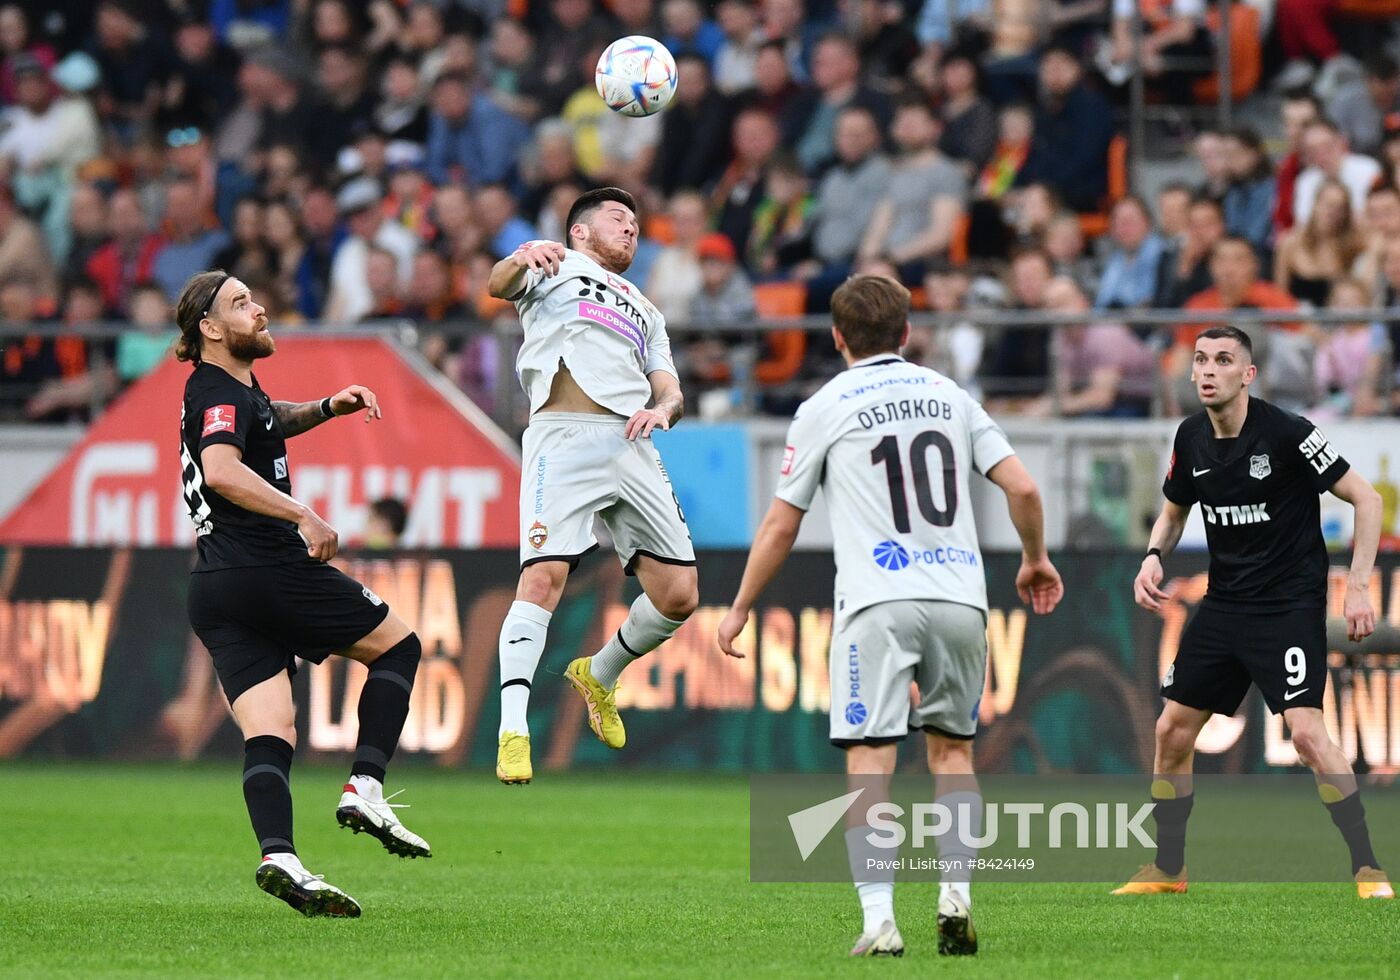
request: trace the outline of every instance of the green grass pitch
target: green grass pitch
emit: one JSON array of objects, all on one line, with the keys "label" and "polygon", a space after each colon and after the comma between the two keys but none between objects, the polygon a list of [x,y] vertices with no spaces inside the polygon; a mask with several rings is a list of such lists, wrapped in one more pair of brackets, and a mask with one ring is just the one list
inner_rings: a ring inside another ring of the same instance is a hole
[{"label": "green grass pitch", "polygon": [[0,976],[115,975],[381,977],[691,977],[1042,976],[1165,977],[1393,976],[1400,967],[1400,909],[1395,902],[1361,903],[1347,885],[1194,885],[1189,895],[1114,900],[1100,884],[986,884],[973,887],[982,954],[957,960],[937,957],[932,885],[900,885],[895,897],[908,952],[902,960],[850,961],[844,955],[859,928],[859,907],[851,887],[832,884],[759,885],[747,882],[747,783],[742,778],[677,776],[618,771],[542,776],[528,788],[504,788],[488,777],[401,766],[391,776],[391,788],[407,787],[405,821],[429,840],[436,856],[427,862],[393,859],[373,839],[338,830],[333,814],[344,775],[337,769],[302,767],[294,772],[298,848],[307,866],[352,893],[365,907],[360,920],[306,920],[253,886],[257,855],[241,797],[236,761],[192,767],[82,764],[2,765],[5,860],[0,882]]}]

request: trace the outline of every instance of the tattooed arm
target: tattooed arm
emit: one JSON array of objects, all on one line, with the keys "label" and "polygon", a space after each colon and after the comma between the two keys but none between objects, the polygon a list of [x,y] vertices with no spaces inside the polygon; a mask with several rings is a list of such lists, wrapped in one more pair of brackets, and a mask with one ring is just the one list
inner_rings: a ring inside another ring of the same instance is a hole
[{"label": "tattooed arm", "polygon": [[[321,407],[323,400],[298,403],[273,401],[273,408],[285,436],[289,438],[304,433],[328,420]],[[328,400],[332,417],[351,414],[366,409],[365,421],[384,417],[373,391],[359,385],[352,385],[331,396]]]}]

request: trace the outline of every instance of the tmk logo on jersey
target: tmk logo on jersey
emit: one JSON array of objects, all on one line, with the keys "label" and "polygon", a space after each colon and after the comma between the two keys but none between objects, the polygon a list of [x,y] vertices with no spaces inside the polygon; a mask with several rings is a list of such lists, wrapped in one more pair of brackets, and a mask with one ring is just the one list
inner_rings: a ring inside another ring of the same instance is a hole
[{"label": "tmk logo on jersey", "polygon": [[1299,447],[1300,451],[1309,461],[1317,473],[1322,474],[1338,459],[1338,453],[1321,431],[1315,428]]},{"label": "tmk logo on jersey", "polygon": [[910,562],[909,552],[902,545],[892,540],[885,540],[876,545],[873,552],[874,561],[882,568],[893,571],[897,571],[907,567]]},{"label": "tmk logo on jersey", "polygon": [[1270,457],[1266,454],[1251,456],[1249,475],[1253,478],[1259,480],[1267,478],[1271,472]]},{"label": "tmk logo on jersey", "polygon": [[1236,526],[1269,522],[1271,518],[1266,511],[1266,503],[1240,505],[1238,506],[1225,505],[1217,506],[1202,504],[1202,510],[1208,524],[1219,524],[1225,526]]},{"label": "tmk logo on jersey", "polygon": [[205,410],[203,422],[202,437],[223,431],[232,431],[235,427],[236,410],[234,405],[216,405]]}]

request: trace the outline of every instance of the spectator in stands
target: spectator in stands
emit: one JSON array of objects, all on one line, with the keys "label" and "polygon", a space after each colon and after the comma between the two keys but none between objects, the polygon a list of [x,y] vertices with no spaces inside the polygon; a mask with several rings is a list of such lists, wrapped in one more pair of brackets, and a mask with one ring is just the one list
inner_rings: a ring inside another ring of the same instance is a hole
[{"label": "spectator in stands", "polygon": [[1128,328],[1119,323],[1087,322],[1092,307],[1082,289],[1071,278],[1060,276],[1050,281],[1045,290],[1044,308],[1053,313],[1085,315],[1086,323],[1056,328],[1053,341],[1055,346],[1054,397],[1043,395],[1026,407],[1026,414],[1039,416],[1147,418],[1157,386],[1155,359],[1150,349]]},{"label": "spectator in stands", "polygon": [[234,212],[231,239],[228,245],[215,254],[211,262],[211,267],[219,268],[246,281],[247,277],[274,273],[272,254],[263,240],[265,218],[263,204],[255,198],[244,198],[238,202]]},{"label": "spectator in stands", "polygon": [[519,198],[519,211],[529,221],[535,224],[555,188],[563,184],[587,186],[589,181],[579,169],[574,149],[573,129],[563,119],[551,118],[542,121],[535,126],[533,143],[521,159],[521,174],[523,186]]},{"label": "spectator in stands", "polygon": [[[153,278],[155,259],[162,246],[161,238],[150,231],[136,191],[120,188],[110,198],[108,212],[110,239],[94,252],[86,267],[87,275],[101,287],[105,307],[111,313],[119,315],[125,311],[128,294],[136,284]],[[0,262],[0,275],[3,275],[3,262]]]},{"label": "spectator in stands", "polygon": [[521,245],[538,237],[535,228],[517,214],[515,202],[507,187],[501,184],[492,184],[480,188],[474,196],[474,211],[476,220],[483,232],[488,251],[498,260],[512,254]]},{"label": "spectator in stands", "polygon": [[605,45],[599,42],[581,57],[580,70],[587,68],[587,81],[568,98],[561,112],[562,118],[572,126],[575,137],[575,151],[579,168],[592,182],[630,188],[641,202],[648,203],[657,196],[646,185],[646,179],[651,170],[663,128],[662,115],[632,118],[610,111],[597,95],[592,71]]},{"label": "spectator in stands", "polygon": [[[426,170],[433,183],[464,182],[469,186],[508,181],[514,177],[517,155],[529,138],[528,129],[520,120],[499,108],[484,94],[472,94],[468,78],[457,74],[445,74],[433,84],[427,146]],[[556,0],[556,5],[578,2],[574,0]]]},{"label": "spectator in stands", "polygon": [[543,81],[543,68],[539,60],[535,38],[524,24],[510,17],[501,17],[492,24],[489,43],[489,65],[487,80],[493,100],[509,113],[530,124],[541,117],[550,94]]},{"label": "spectator in stands", "polygon": [[916,36],[921,44],[938,56],[961,41],[969,40],[969,34],[983,31],[990,27],[993,19],[993,0],[923,0],[916,25]]},{"label": "spectator in stands", "polygon": [[[989,400],[988,410],[1016,411],[1045,392],[1049,371],[1049,347],[1051,327],[1038,325],[1003,327],[992,343],[982,366],[982,388]],[[1048,287],[1053,278],[1053,266],[1049,255],[1039,248],[1026,248],[1015,253],[1011,259],[1008,280],[1012,310],[1022,312],[1044,310]]]},{"label": "spectator in stands", "polygon": [[664,0],[661,6],[663,29],[662,41],[675,57],[694,55],[702,58],[707,67],[712,65],[726,37],[720,27],[706,17],[705,12],[697,0]]},{"label": "spectator in stands", "polygon": [[69,220],[69,252],[60,270],[63,281],[70,282],[81,276],[86,276],[85,269],[92,256],[107,238],[107,204],[102,194],[94,184],[88,182],[74,183],[71,196]]},{"label": "spectator in stands", "polygon": [[368,251],[366,266],[366,283],[371,297],[370,304],[360,320],[371,320],[402,316],[404,305],[398,278],[397,261],[392,252],[373,245]]},{"label": "spectator in stands", "polygon": [[414,256],[411,277],[405,293],[404,315],[420,323],[440,323],[444,321],[464,318],[470,313],[456,296],[449,265],[441,256],[429,250],[425,250]]},{"label": "spectator in stands", "polygon": [[166,195],[166,207],[163,224],[164,241],[154,261],[152,276],[167,296],[177,296],[188,279],[196,273],[212,267],[214,258],[231,242],[228,234],[214,223],[201,205],[198,187],[190,180],[178,180],[169,186]]},{"label": "spectator in stands", "polygon": [[1353,218],[1347,189],[1339,181],[1325,180],[1317,191],[1314,205],[1306,222],[1287,233],[1280,241],[1274,269],[1274,281],[1277,286],[1297,299],[1318,308],[1325,306],[1334,281],[1349,274],[1364,245]]},{"label": "spectator in stands", "polygon": [[8,185],[0,184],[0,281],[23,279],[41,297],[54,297],[56,293],[55,271],[44,240],[35,224],[20,213]]},{"label": "spectator in stands", "polygon": [[1017,177],[1029,155],[1033,128],[1033,113],[1027,106],[1011,105],[1001,109],[998,117],[999,139],[992,156],[977,177],[970,208],[967,249],[971,257],[987,259],[1005,259],[1011,246],[1008,213],[1023,192],[1015,189]]},{"label": "spectator in stands", "polygon": [[1294,223],[1301,225],[1307,223],[1316,197],[1323,182],[1329,178],[1341,182],[1349,193],[1352,211],[1359,215],[1363,210],[1367,193],[1377,182],[1382,173],[1380,165],[1372,158],[1350,152],[1345,138],[1334,124],[1324,119],[1318,119],[1307,125],[1304,134],[1304,154],[1307,165],[1296,180],[1294,201]]},{"label": "spectator in stands", "polygon": [[51,70],[56,63],[57,57],[51,45],[33,38],[27,12],[24,4],[8,3],[0,7],[0,81],[0,104],[12,104],[16,99],[14,69],[14,61],[22,55],[36,59],[45,71]]},{"label": "spectator in stands", "polygon": [[543,70],[541,78],[546,95],[543,111],[546,115],[560,114],[565,102],[585,83],[591,86],[598,55],[592,55],[592,64],[587,57],[594,49],[600,50],[611,38],[611,33],[605,21],[595,14],[593,0],[549,0],[549,23],[540,35],[539,62]]},{"label": "spectator in stands", "polygon": [[1158,189],[1156,200],[1156,209],[1159,233],[1169,246],[1180,239],[1186,233],[1189,217],[1189,209],[1194,196],[1190,186],[1180,181],[1170,181]]},{"label": "spectator in stands", "polygon": [[1056,187],[1067,204],[1078,212],[1091,211],[1097,208],[1107,191],[1107,150],[1113,135],[1111,110],[1106,101],[1084,84],[1082,68],[1075,52],[1059,46],[1051,46],[1041,57],[1039,66],[1041,91],[1029,154],[1016,179],[1018,187],[1041,180]]},{"label": "spectator in stands", "polygon": [[1269,159],[1260,135],[1250,127],[1239,127],[1225,134],[1225,154],[1231,179],[1222,201],[1228,233],[1249,239],[1261,256],[1269,255],[1273,239],[1273,213],[1276,186]]},{"label": "spectator in stands", "polygon": [[156,285],[148,283],[136,287],[130,301],[130,328],[117,338],[111,366],[116,372],[118,385],[124,385],[143,377],[158,366],[169,353],[178,335],[169,301]]},{"label": "spectator in stands", "polygon": [[880,199],[887,190],[892,174],[890,163],[880,150],[880,133],[874,115],[865,108],[851,107],[842,111],[836,121],[836,144],[838,164],[829,170],[818,187],[812,221],[812,258],[793,269],[796,276],[809,282],[809,309],[824,311],[835,288],[846,278],[871,219],[871,202]]},{"label": "spectator in stands", "polygon": [[431,220],[431,207],[434,191],[418,161],[410,157],[392,165],[389,176],[388,192],[381,207],[385,216],[411,231],[424,243],[430,242],[438,233]]},{"label": "spectator in stands", "polygon": [[901,0],[857,0],[847,18],[848,26],[852,20],[865,82],[875,88],[888,91],[901,85],[909,64],[919,53],[919,43],[913,31],[905,23],[904,6]]},{"label": "spectator in stands", "polygon": [[162,104],[158,119],[172,125],[195,125],[208,130],[232,111],[238,100],[237,78],[240,66],[239,54],[217,37],[211,21],[191,9],[181,15],[173,36],[174,47],[170,73],[162,94]]},{"label": "spectator in stands", "polygon": [[1080,217],[1072,212],[1062,211],[1049,221],[1043,236],[1043,247],[1052,260],[1055,275],[1069,277],[1088,295],[1093,295],[1097,292],[1100,275],[1099,264],[1091,257],[1085,254],[1085,242]]},{"label": "spectator in stands", "polygon": [[1365,248],[1353,266],[1353,275],[1373,289],[1378,287],[1383,279],[1381,269],[1385,250],[1389,243],[1400,239],[1400,188],[1386,182],[1374,188],[1368,194],[1362,226]]},{"label": "spectator in stands", "polygon": [[[1360,314],[1355,321],[1333,326],[1327,330],[1319,343],[1314,361],[1315,392],[1323,399],[1319,415],[1375,416],[1380,407],[1380,381],[1383,375],[1388,342],[1384,328]],[[1371,290],[1367,283],[1344,276],[1332,285],[1327,304],[1328,309],[1336,311],[1364,311],[1370,308]]]},{"label": "spectator in stands", "polygon": [[[676,95],[662,117],[662,133],[650,174],[649,184],[667,198],[680,189],[698,190],[710,184],[729,158],[731,113],[728,101],[713,88],[707,60],[692,52],[678,59],[679,80]],[[693,0],[668,0],[667,6],[673,3],[693,4]]]},{"label": "spectator in stands", "polygon": [[812,223],[815,200],[810,191],[810,181],[796,160],[783,150],[775,158],[768,175],[765,194],[755,210],[747,251],[747,265],[754,274],[764,279],[775,277],[810,256]]},{"label": "spectator in stands", "polygon": [[690,319],[701,324],[738,324],[753,320],[757,315],[752,284],[737,263],[737,254],[732,242],[722,233],[712,232],[703,236],[697,244],[702,276],[702,286],[691,302]]},{"label": "spectator in stands", "polygon": [[638,35],[649,37],[660,37],[664,31],[653,0],[614,0],[608,6],[617,23],[619,36]]},{"label": "spectator in stands", "polygon": [[337,195],[336,203],[350,233],[336,249],[331,268],[328,300],[320,316],[332,324],[356,322],[368,312],[372,301],[366,281],[369,247],[376,245],[391,252],[397,260],[400,283],[406,285],[412,273],[414,256],[421,245],[416,236],[401,225],[384,219],[381,208],[382,198],[378,186],[369,178],[357,178],[344,186]]},{"label": "spectator in stands", "polygon": [[691,302],[702,286],[703,279],[699,261],[698,244],[706,231],[707,209],[704,198],[695,191],[681,191],[671,199],[668,209],[672,233],[672,242],[661,250],[651,269],[643,292],[671,322],[683,322],[689,319]]},{"label": "spectator in stands", "polygon": [[1375,155],[1380,151],[1387,118],[1400,112],[1400,66],[1390,54],[1379,51],[1367,57],[1362,78],[1339,89],[1328,102],[1326,114],[1338,127],[1352,149],[1361,154]]},{"label": "spectator in stands", "polygon": [[297,214],[285,199],[269,202],[265,209],[263,226],[264,240],[271,259],[271,270],[280,292],[292,306],[300,308],[300,298],[297,293],[296,274],[306,250]]},{"label": "spectator in stands", "polygon": [[[968,319],[934,330],[927,328],[911,328],[911,351],[906,347],[906,358],[933,367],[954,380],[961,387],[980,398],[980,390],[977,375],[982,356],[985,339],[982,329]],[[928,308],[931,312],[946,314],[961,313],[968,310],[972,281],[966,269],[945,263],[935,263],[924,280]]]},{"label": "spectator in stands", "polygon": [[1220,203],[1203,195],[1192,201],[1189,207],[1186,231],[1164,252],[1154,305],[1166,308],[1180,308],[1193,296],[1210,288],[1212,284],[1211,261],[1215,246],[1227,235],[1223,209]]},{"label": "spectator in stands", "polygon": [[733,243],[747,243],[750,239],[755,211],[766,194],[767,173],[780,144],[780,135],[777,123],[771,114],[756,108],[748,108],[739,113],[732,126],[733,159],[719,177],[710,196],[711,208],[715,215],[715,227]]},{"label": "spectator in stands", "polygon": [[755,86],[758,53],[766,38],[758,23],[758,12],[754,0],[721,0],[716,6],[717,23],[725,38],[714,58],[714,75],[716,88],[727,97],[733,97]]},{"label": "spectator in stands", "polygon": [[1304,158],[1304,136],[1311,123],[1323,117],[1321,103],[1309,90],[1299,90],[1285,94],[1281,110],[1288,152],[1279,162],[1276,173],[1276,185],[1274,223],[1276,234],[1293,227],[1297,178],[1306,166]]},{"label": "spectator in stands", "polygon": [[963,203],[967,194],[967,182],[961,167],[943,155],[938,148],[942,122],[924,100],[903,101],[896,112],[891,133],[898,152],[886,188],[874,203],[873,211],[858,250],[859,259],[884,258],[897,267],[902,280],[920,282],[930,261],[947,255],[948,246],[963,215]]},{"label": "spectator in stands", "polygon": [[[1206,0],[1171,0],[1167,3],[1143,2],[1136,0],[1112,0],[1110,69],[1105,73],[1114,84],[1122,84],[1131,74],[1133,64],[1139,58],[1151,90],[1169,105],[1186,106],[1193,104],[1193,85],[1195,80],[1213,73],[1214,41],[1205,22]],[[1141,7],[1142,38],[1136,50],[1133,36],[1136,5]]]},{"label": "spectator in stands", "polygon": [[317,186],[310,189],[302,200],[301,227],[304,246],[295,273],[297,308],[305,318],[314,319],[323,315],[329,297],[331,274],[335,255],[348,232],[339,224],[336,199],[327,188]]},{"label": "spectator in stands", "polygon": [[791,147],[804,131],[812,107],[809,99],[805,98],[803,87],[795,81],[782,44],[770,39],[759,48],[755,65],[755,86],[741,97],[746,106],[761,109],[777,119],[781,130],[783,146]]},{"label": "spectator in stands", "polygon": [[[32,335],[7,345],[4,354],[4,376],[10,386],[0,386],[24,400],[23,415],[31,421],[78,421],[88,418],[90,409],[104,401],[116,390],[116,375],[108,364],[90,370],[88,342],[79,336],[40,337]],[[33,323],[43,318],[41,299],[30,280],[20,277],[4,281],[0,288],[0,318],[11,323]],[[85,326],[95,322],[94,313],[100,314],[100,304],[95,307],[89,296],[81,288],[71,290],[64,320],[68,327]]]},{"label": "spectator in stands", "polygon": [[[428,129],[428,110],[424,103],[421,80],[417,64],[409,58],[396,55],[385,67],[379,84],[379,98],[371,114],[374,129],[388,140],[399,140],[422,146],[426,144]],[[515,24],[514,20],[503,22]]]},{"label": "spectator in stands", "polygon": [[1219,130],[1208,129],[1200,132],[1194,140],[1192,146],[1193,152],[1204,178],[1197,190],[1198,195],[1208,196],[1217,201],[1222,200],[1224,195],[1230,184],[1232,177],[1226,152],[1225,137]]},{"label": "spectator in stands", "polygon": [[[939,146],[945,155],[962,163],[969,178],[975,177],[986,166],[998,149],[998,122],[995,108],[980,94],[976,62],[968,53],[954,51],[945,55],[939,69],[943,98],[941,109],[943,128]],[[1027,124],[1025,138],[1027,148],[1030,134]]]},{"label": "spectator in stands", "polygon": [[1110,237],[1112,245],[1093,304],[1098,309],[1135,308],[1149,305],[1155,295],[1163,243],[1154,230],[1151,216],[1143,199],[1129,194],[1115,203],[1110,214]]},{"label": "spectator in stands", "polygon": [[372,501],[366,521],[365,540],[365,547],[372,550],[392,550],[398,548],[407,525],[408,511],[404,502],[395,497],[387,497]]},{"label": "spectator in stands", "polygon": [[151,120],[159,104],[159,87],[167,80],[171,65],[171,53],[161,37],[142,24],[137,7],[131,0],[103,0],[97,7],[95,22],[95,41],[92,52],[101,70],[103,95],[112,108],[108,116],[120,138],[127,142],[135,137],[140,128]]},{"label": "spectator in stands", "polygon": [[839,156],[836,144],[837,121],[845,109],[860,108],[868,112],[881,133],[891,120],[891,106],[887,97],[863,86],[860,81],[860,60],[854,43],[843,34],[831,33],[823,36],[813,51],[812,72],[815,89],[803,96],[809,115],[806,124],[794,147],[798,160],[810,174],[819,174]]}]

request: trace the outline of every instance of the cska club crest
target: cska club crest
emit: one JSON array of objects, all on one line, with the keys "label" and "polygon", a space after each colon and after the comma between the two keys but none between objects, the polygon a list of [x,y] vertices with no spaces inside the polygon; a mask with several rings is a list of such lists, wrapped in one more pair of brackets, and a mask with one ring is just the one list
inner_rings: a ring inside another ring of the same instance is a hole
[{"label": "cska club crest", "polygon": [[1271,466],[1268,454],[1259,455],[1251,456],[1250,461],[1250,476],[1255,479],[1262,480],[1268,477],[1271,473]]},{"label": "cska club crest", "polygon": [[537,550],[543,547],[547,540],[548,536],[548,528],[537,520],[529,529],[527,533],[527,539],[533,548]]}]

